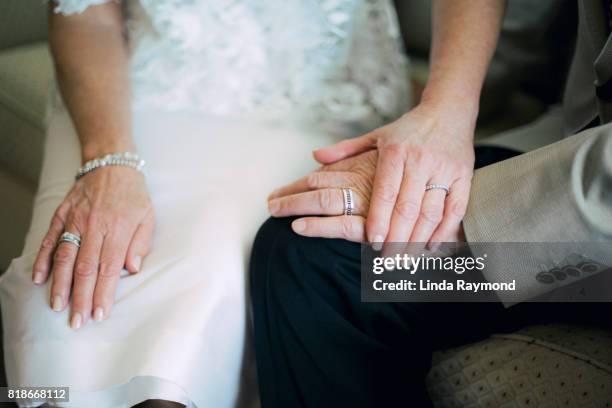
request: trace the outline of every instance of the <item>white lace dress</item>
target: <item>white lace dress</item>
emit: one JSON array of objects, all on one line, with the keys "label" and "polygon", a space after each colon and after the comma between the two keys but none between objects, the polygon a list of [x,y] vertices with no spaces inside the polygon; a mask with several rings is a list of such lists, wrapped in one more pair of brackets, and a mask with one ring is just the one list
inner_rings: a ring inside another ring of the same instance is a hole
[{"label": "white lace dress", "polygon": [[[68,327],[68,310],[58,314],[48,307],[49,286],[33,286],[30,269],[52,214],[71,186],[80,163],[79,142],[70,118],[60,101],[50,105],[45,157],[30,230],[23,254],[14,260],[0,282],[6,366],[10,386],[70,386],[70,403],[59,405],[79,407],[129,407],[150,397],[178,401],[192,407],[228,407],[247,404],[256,397],[249,369],[253,356],[249,351],[246,276],[250,244],[258,227],[267,217],[265,202],[268,192],[314,168],[310,150],[359,134],[395,118],[408,109],[408,75],[391,0],[127,0],[123,2],[131,54],[133,133],[139,153],[148,161],[146,177],[157,216],[154,246],[139,275],[122,275],[111,317],[103,323],[91,322],[77,332]],[[78,13],[105,0],[58,0],[56,12]],[[23,400],[23,406],[36,405]]]}]

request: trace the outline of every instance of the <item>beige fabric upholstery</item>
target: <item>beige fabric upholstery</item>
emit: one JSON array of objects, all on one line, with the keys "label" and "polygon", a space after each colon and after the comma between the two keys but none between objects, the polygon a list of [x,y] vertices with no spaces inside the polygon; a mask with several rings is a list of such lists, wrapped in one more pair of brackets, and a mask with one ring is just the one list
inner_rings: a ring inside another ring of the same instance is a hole
[{"label": "beige fabric upholstery", "polygon": [[428,377],[428,385],[435,407],[507,408],[550,407],[572,407],[587,406],[612,407],[612,333],[597,328],[554,325],[528,327],[516,333],[499,335],[475,344],[435,354],[432,368]]}]

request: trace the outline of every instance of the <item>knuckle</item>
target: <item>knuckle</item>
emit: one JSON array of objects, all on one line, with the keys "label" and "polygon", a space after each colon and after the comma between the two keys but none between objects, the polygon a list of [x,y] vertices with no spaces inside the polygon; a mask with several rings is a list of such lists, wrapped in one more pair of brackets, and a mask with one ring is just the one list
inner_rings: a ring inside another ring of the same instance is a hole
[{"label": "knuckle", "polygon": [[353,232],[354,228],[353,229],[353,224],[348,216],[346,216],[341,218],[341,233],[344,238],[348,238],[352,237]]},{"label": "knuckle", "polygon": [[278,206],[277,213],[278,214],[284,214],[288,212],[291,207],[292,206],[290,202],[291,198],[283,197],[285,198],[275,199],[277,200],[276,202]]},{"label": "knuckle", "polygon": [[98,231],[105,235],[111,232],[116,229],[120,221],[116,216],[110,213],[97,209],[93,209],[87,218],[87,224],[90,229]]},{"label": "knuckle", "polygon": [[132,234],[137,230],[139,217],[136,213],[132,215],[119,217],[114,224],[112,231],[118,231],[123,234]]},{"label": "knuckle", "polygon": [[408,150],[406,156],[407,154],[407,161],[418,161],[420,160],[427,155],[427,151],[426,151],[420,146],[411,146]]},{"label": "knuckle", "polygon": [[321,210],[329,210],[331,206],[332,199],[330,190],[320,190],[318,193],[318,202]]},{"label": "knuckle", "polygon": [[117,215],[112,216],[111,215],[109,224],[110,224],[112,229],[115,230],[124,231],[132,227],[132,221],[129,216],[125,216],[117,214]]},{"label": "knuckle", "polygon": [[73,262],[74,256],[70,252],[66,250],[62,250],[61,246],[60,249],[57,250],[54,255],[54,263],[58,266],[62,267],[69,266]]},{"label": "knuckle", "polygon": [[63,201],[58,207],[55,211],[52,218],[52,222],[65,222],[65,215],[69,210],[71,206],[70,205],[67,201]]},{"label": "knuckle", "polygon": [[403,170],[404,164],[404,157],[401,146],[393,144],[388,146],[384,148],[383,152],[381,152],[384,156],[384,161],[387,166],[396,171]]},{"label": "knuckle", "polygon": [[97,263],[92,260],[81,260],[76,263],[75,269],[75,275],[82,277],[87,277],[91,276],[96,273],[97,267]]},{"label": "knuckle", "polygon": [[101,260],[100,263],[99,276],[103,278],[110,278],[118,275],[121,268],[122,263],[115,258],[108,258],[110,259]]},{"label": "knuckle", "polygon": [[319,183],[319,178],[320,180],[319,174],[315,173],[310,173],[306,178],[306,184],[309,189],[313,189],[318,187]]},{"label": "knuckle", "polygon": [[95,210],[92,210],[89,215],[87,219],[87,224],[88,228],[93,229],[100,229],[104,224],[103,220],[102,222],[102,217],[99,211]]},{"label": "knuckle", "polygon": [[446,158],[438,155],[434,153],[426,153],[422,155],[421,161],[418,163],[430,173],[444,172],[444,168],[445,169],[449,167],[445,164]]},{"label": "knuckle", "polygon": [[425,221],[433,224],[437,224],[441,222],[443,215],[443,211],[442,207],[438,206],[429,206],[422,209],[421,212],[421,216]]},{"label": "knuckle", "polygon": [[44,238],[41,243],[41,249],[44,249],[49,250],[55,248],[56,244],[56,241],[50,237],[48,236]]},{"label": "knuckle", "polygon": [[460,201],[454,201],[451,205],[451,212],[456,216],[462,218],[464,217],[467,211],[467,202],[466,202],[462,200]]},{"label": "knuckle", "polygon": [[394,157],[398,157],[402,156],[402,155],[404,148],[400,143],[395,142],[391,142],[383,145],[381,149],[383,154],[389,158]]},{"label": "knuckle", "polygon": [[395,210],[396,214],[405,219],[409,221],[413,221],[417,218],[419,211],[419,205],[413,201],[408,200],[404,200],[397,203]]},{"label": "knuckle", "polygon": [[56,230],[58,231],[62,229],[64,225],[64,222],[57,214],[53,216],[50,223],[50,230]]},{"label": "knuckle", "polygon": [[112,233],[113,231],[118,229],[122,221],[118,215],[111,213],[107,213],[102,214],[98,214],[99,223],[98,223],[105,233]]},{"label": "knuckle", "polygon": [[82,226],[88,225],[87,224],[88,216],[81,210],[76,210],[71,213],[70,217],[70,221],[76,228],[80,230]]},{"label": "knuckle", "polygon": [[152,209],[146,213],[142,221],[142,225],[149,227],[150,227],[151,231],[151,233],[156,224],[156,215],[155,213]]},{"label": "knuckle", "polygon": [[378,185],[375,191],[375,198],[386,203],[391,203],[395,202],[397,195],[396,190],[392,184],[387,183],[383,183]]}]

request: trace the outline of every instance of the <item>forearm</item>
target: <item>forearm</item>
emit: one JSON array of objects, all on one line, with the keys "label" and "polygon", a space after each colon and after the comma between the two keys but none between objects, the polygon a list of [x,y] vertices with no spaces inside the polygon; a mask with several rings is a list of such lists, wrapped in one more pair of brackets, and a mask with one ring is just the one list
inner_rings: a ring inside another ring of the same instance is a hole
[{"label": "forearm", "polygon": [[66,16],[50,12],[49,23],[49,38],[51,51],[54,58],[56,73],[60,90],[81,142],[82,152],[82,160],[86,161],[102,154],[119,151],[132,151],[134,147],[131,132],[130,95],[127,49],[122,31],[122,18],[120,5],[114,3],[108,3],[103,5],[91,7],[81,14]]},{"label": "forearm", "polygon": [[[463,225],[467,241],[476,257],[488,253],[487,267],[483,273],[488,282],[507,282],[512,278],[516,283],[516,289],[511,293],[500,293],[504,302],[515,303],[531,299],[551,291],[551,299],[559,299],[564,296],[593,300],[592,278],[579,284],[578,280],[591,276],[603,269],[598,267],[586,273],[558,276],[557,272],[568,266],[582,270],[580,263],[591,261],[607,267],[612,266],[612,225],[612,203],[609,198],[612,191],[612,125],[607,125],[589,129],[550,145],[477,170],[473,177],[471,197]],[[535,244],[520,246],[520,252],[511,250],[512,246],[499,244],[509,242]],[[557,290],[570,283],[572,289]],[[512,252],[512,262],[506,261]]]},{"label": "forearm", "polygon": [[422,97],[423,102],[445,106],[456,112],[460,111],[462,115],[471,115],[471,119],[475,122],[478,111],[480,93],[490,60],[495,49],[505,7],[505,0],[471,0],[467,1],[433,0],[433,41],[430,59],[430,76]]}]

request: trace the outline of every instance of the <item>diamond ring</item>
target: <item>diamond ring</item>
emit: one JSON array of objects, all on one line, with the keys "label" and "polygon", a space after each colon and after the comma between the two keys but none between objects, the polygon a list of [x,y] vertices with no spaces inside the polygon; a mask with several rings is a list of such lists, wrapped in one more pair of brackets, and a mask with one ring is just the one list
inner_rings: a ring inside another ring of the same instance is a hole
[{"label": "diamond ring", "polygon": [[448,185],[442,184],[427,184],[425,188],[425,191],[433,190],[434,189],[438,189],[445,190],[447,195],[450,193],[450,190]]}]

